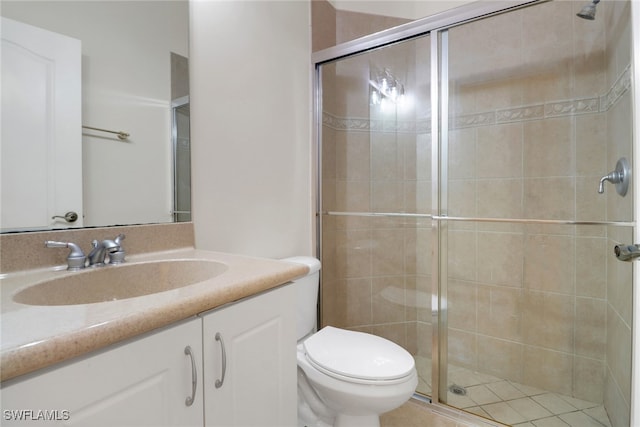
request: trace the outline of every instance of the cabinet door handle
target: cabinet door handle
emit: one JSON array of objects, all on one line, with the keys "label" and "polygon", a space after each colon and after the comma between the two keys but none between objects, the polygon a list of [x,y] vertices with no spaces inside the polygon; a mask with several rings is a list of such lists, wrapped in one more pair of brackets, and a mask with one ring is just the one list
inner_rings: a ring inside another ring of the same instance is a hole
[{"label": "cabinet door handle", "polygon": [[216,380],[215,383],[215,387],[220,389],[223,385],[225,377],[226,371],[226,352],[224,344],[224,342],[220,333],[218,332],[215,336],[215,340],[220,342],[221,349],[222,355],[222,373],[221,378]]},{"label": "cabinet door handle", "polygon": [[188,396],[185,401],[186,406],[190,406],[194,403],[197,387],[197,372],[195,358],[193,354],[192,350],[190,346],[186,346],[184,350],[184,354],[189,356],[191,360],[192,372],[192,389],[191,396]]}]

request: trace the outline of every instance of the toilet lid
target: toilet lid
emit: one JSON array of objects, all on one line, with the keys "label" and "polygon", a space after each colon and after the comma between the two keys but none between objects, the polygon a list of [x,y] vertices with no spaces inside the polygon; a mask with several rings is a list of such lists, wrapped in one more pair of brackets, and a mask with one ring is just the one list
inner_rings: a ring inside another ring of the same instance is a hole
[{"label": "toilet lid", "polygon": [[304,341],[304,347],[308,360],[324,370],[348,377],[369,380],[392,380],[402,378],[410,374],[414,368],[414,359],[405,349],[390,341],[374,335],[358,332],[339,329],[327,326]]}]

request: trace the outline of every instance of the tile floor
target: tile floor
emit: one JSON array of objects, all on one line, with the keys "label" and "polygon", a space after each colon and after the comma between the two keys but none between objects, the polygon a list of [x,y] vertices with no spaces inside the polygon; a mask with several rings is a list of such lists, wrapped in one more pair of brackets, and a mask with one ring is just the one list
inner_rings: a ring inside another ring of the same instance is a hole
[{"label": "tile floor", "polygon": [[381,427],[423,427],[427,426],[432,427],[469,427],[475,425],[455,419],[455,417],[441,414],[432,409],[431,405],[418,401],[412,399],[399,408],[395,410],[382,415],[380,419]]},{"label": "tile floor", "polygon": [[[602,404],[590,402],[530,387],[510,381],[488,375],[476,373],[464,368],[449,367],[449,385],[454,384],[463,387],[466,392],[465,396],[448,392],[447,403],[452,406],[477,415],[509,425],[521,427],[612,427]],[[430,369],[425,369],[430,360],[416,360],[420,374],[419,390],[424,393],[430,390]]]}]

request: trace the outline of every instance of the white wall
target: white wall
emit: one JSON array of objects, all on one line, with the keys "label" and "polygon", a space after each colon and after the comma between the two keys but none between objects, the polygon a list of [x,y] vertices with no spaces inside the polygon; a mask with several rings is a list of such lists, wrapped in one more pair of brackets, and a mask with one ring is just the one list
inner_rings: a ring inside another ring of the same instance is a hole
[{"label": "white wall", "polygon": [[276,258],[294,255],[312,254],[314,238],[312,192],[310,63],[310,4],[306,1],[273,2],[269,1],[194,1],[191,5],[191,42],[190,46],[193,216],[197,248]]},{"label": "white wall", "polygon": [[[633,141],[634,163],[632,168],[636,173],[633,198],[635,203],[634,212],[636,224],[640,221],[640,187],[637,173],[640,169],[640,121],[640,94],[639,90],[640,80],[640,3],[632,0],[631,4],[632,42],[632,75],[633,119]],[[640,366],[640,353],[637,348],[640,343],[640,275],[634,267],[633,282],[633,314],[632,337],[633,341],[631,395],[631,407],[630,426],[640,426],[640,376],[639,372]],[[640,227],[636,226],[634,232],[634,243],[640,242]]]}]

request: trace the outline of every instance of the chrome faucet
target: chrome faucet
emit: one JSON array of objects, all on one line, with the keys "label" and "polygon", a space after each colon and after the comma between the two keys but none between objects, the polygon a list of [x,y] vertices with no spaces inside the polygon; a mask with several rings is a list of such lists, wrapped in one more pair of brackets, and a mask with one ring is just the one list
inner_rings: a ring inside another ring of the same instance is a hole
[{"label": "chrome faucet", "polygon": [[71,250],[67,258],[68,270],[77,271],[85,268],[88,259],[88,265],[93,267],[104,266],[106,263],[106,257],[109,256],[109,264],[120,264],[125,262],[125,252],[121,242],[125,239],[125,234],[120,234],[113,239],[106,239],[101,241],[95,240],[92,241],[92,249],[88,256],[85,256],[82,250],[77,244],[70,242],[45,241],[45,247],[52,248],[68,248]]},{"label": "chrome faucet", "polygon": [[90,267],[96,267],[105,265],[105,260],[107,253],[116,253],[121,249],[119,244],[114,240],[106,239],[101,241],[93,240],[92,243],[93,248],[87,257]]},{"label": "chrome faucet", "polygon": [[78,271],[85,268],[86,259],[87,259],[82,250],[77,244],[70,242],[49,241],[45,241],[45,247],[50,248],[68,248],[71,250],[67,258],[68,270],[73,271]]}]

